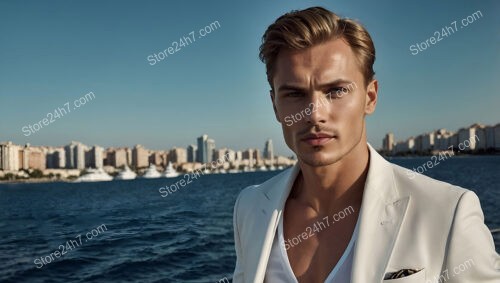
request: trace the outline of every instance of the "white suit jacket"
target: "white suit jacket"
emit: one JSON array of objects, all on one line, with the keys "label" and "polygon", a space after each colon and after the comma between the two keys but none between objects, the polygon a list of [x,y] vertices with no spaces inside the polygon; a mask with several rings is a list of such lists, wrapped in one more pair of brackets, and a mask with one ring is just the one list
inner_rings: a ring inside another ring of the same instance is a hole
[{"label": "white suit jacket", "polygon": [[[355,246],[351,282],[356,283],[390,282],[399,283],[426,283],[477,282],[500,283],[500,258],[496,251],[491,233],[485,224],[479,200],[474,192],[420,175],[410,179],[406,169],[388,162],[369,145],[370,155],[369,169],[365,185],[359,217],[359,234]],[[296,165],[261,184],[245,188],[238,197],[234,209],[234,232],[237,260],[232,282],[263,282],[279,218],[300,168]],[[403,269],[415,269],[421,271],[400,279],[384,279],[385,275]]]}]

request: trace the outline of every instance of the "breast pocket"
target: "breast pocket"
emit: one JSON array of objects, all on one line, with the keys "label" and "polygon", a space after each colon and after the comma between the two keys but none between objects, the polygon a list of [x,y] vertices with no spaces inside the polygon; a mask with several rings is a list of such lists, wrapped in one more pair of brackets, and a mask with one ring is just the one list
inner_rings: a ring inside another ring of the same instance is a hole
[{"label": "breast pocket", "polygon": [[427,283],[425,280],[425,269],[423,269],[411,275],[405,277],[394,279],[390,279],[384,280],[381,282],[386,283]]}]

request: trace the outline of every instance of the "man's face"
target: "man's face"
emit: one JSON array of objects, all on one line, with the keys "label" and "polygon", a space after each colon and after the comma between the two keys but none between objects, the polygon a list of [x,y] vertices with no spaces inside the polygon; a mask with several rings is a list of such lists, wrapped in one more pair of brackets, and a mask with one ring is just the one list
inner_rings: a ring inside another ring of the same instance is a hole
[{"label": "man's face", "polygon": [[363,75],[352,50],[342,39],[334,39],[301,51],[282,50],[279,54],[276,63],[273,81],[274,91],[271,95],[276,116],[282,127],[286,143],[302,162],[312,166],[325,166],[339,161],[361,142],[366,142],[365,125],[365,114],[371,114],[375,109],[377,94],[377,81],[372,81],[365,87]]}]

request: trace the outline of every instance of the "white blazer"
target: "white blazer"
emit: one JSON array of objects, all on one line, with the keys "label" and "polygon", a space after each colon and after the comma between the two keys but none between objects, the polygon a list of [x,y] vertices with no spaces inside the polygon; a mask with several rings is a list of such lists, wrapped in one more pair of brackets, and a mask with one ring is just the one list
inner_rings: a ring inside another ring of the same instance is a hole
[{"label": "white blazer", "polygon": [[[370,155],[369,170],[367,175],[359,218],[359,235],[355,246],[352,271],[352,283],[392,282],[397,283],[430,283],[477,282],[500,283],[500,257],[496,252],[492,236],[485,223],[479,200],[474,192],[418,174],[411,180],[406,169],[388,162],[368,144]],[[263,282],[278,221],[300,167],[296,165],[261,184],[245,188],[238,197],[235,204],[233,222],[237,260],[232,282]],[[384,279],[385,275],[402,269],[415,269],[421,271],[400,279]]]}]

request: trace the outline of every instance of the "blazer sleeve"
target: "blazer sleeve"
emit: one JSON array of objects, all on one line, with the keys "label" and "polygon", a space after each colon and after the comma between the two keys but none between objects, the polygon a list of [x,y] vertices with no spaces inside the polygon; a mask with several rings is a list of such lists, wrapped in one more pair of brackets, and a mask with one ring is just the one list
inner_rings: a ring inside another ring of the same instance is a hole
[{"label": "blazer sleeve", "polygon": [[233,281],[231,282],[238,283],[243,283],[244,281],[243,262],[243,257],[241,248],[241,244],[239,236],[238,223],[238,218],[239,202],[242,196],[241,192],[237,199],[234,207],[233,218],[234,241],[235,245],[236,259],[236,264],[233,276]]},{"label": "blazer sleeve", "polygon": [[477,195],[471,191],[466,191],[460,198],[458,202],[448,240],[447,252],[441,277],[447,283],[477,282],[492,283],[500,283],[500,256],[496,253],[493,238],[488,228],[484,223],[484,216]]}]

